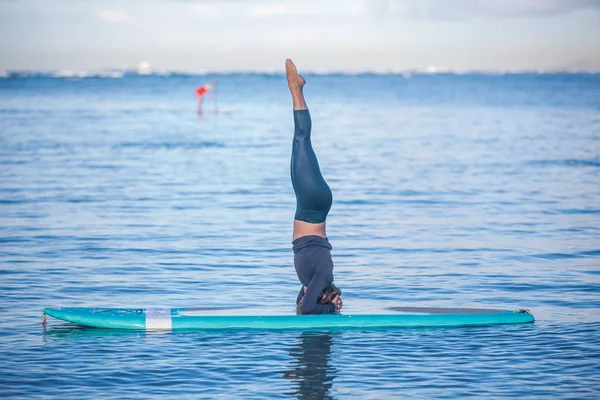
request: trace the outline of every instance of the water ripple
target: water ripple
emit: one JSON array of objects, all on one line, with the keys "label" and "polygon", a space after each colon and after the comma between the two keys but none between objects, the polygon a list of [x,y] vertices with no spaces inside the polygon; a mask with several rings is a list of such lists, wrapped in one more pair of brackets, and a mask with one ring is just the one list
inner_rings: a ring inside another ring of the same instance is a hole
[{"label": "water ripple", "polygon": [[293,265],[291,229],[295,203],[288,170],[293,126],[283,75],[220,75],[220,104],[233,110],[231,114],[197,116],[191,89],[198,84],[196,76],[181,75],[72,80],[35,76],[0,80],[0,388],[3,398],[243,398],[256,399],[294,397],[303,399],[340,398],[597,398],[600,385],[600,226],[598,156],[600,87],[598,75],[511,74],[502,76],[464,75],[311,75],[308,95],[313,119],[313,145],[335,200],[328,219],[337,282],[344,292],[344,313],[366,313],[401,306],[531,309],[537,322],[518,326],[340,331],[179,332],[171,334],[85,329],[51,319],[43,330],[40,311],[46,306],[126,306],[237,307],[281,314],[293,313],[299,286]]}]

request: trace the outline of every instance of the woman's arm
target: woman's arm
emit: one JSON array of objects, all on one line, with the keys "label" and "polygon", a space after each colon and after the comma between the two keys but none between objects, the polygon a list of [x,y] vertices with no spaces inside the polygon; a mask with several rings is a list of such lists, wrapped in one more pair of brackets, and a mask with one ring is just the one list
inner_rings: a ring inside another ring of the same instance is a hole
[{"label": "woman's arm", "polygon": [[299,305],[303,298],[306,290],[306,287],[302,286],[298,295],[297,298],[296,304]]}]

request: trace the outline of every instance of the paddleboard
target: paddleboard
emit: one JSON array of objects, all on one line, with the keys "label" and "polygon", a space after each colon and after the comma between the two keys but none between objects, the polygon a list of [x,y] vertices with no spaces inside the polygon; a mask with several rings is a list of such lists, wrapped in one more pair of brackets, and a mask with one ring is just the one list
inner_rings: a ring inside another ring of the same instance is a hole
[{"label": "paddleboard", "polygon": [[44,313],[61,320],[91,327],[121,329],[146,330],[225,330],[234,329],[245,330],[249,329],[274,330],[294,329],[298,330],[327,329],[417,327],[489,325],[525,323],[534,321],[533,315],[527,310],[520,309],[514,311],[496,310],[403,307],[390,307],[392,313],[380,314],[354,314],[294,315],[213,315],[205,308],[45,308]]}]

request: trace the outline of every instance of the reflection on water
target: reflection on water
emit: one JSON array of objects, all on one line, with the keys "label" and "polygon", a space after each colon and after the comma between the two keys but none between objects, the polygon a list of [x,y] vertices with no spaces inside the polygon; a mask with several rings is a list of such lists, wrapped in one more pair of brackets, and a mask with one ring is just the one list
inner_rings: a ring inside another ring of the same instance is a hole
[{"label": "reflection on water", "polygon": [[[45,345],[52,344],[67,344],[77,342],[86,344],[90,342],[96,342],[104,340],[118,340],[119,337],[124,337],[133,340],[137,338],[142,338],[153,333],[142,330],[127,330],[100,328],[89,327],[67,323],[53,326],[51,328],[43,327],[43,336],[42,341]],[[162,334],[167,334],[167,332],[162,332]]]},{"label": "reflection on water", "polygon": [[300,399],[332,399],[330,392],[334,380],[337,374],[337,369],[332,365],[330,365],[331,357],[331,348],[333,344],[333,334],[322,332],[304,332],[299,335],[299,342],[289,350],[293,360],[289,371],[284,372],[284,377],[294,382],[294,394]]}]

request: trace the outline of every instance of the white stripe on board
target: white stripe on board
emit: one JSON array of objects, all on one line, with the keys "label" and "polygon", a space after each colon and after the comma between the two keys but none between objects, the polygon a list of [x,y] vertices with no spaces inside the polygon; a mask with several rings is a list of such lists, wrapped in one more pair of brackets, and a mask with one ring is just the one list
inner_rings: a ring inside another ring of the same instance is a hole
[{"label": "white stripe on board", "polygon": [[145,310],[146,318],[146,329],[149,330],[153,329],[162,330],[172,330],[171,308],[149,308]]}]

